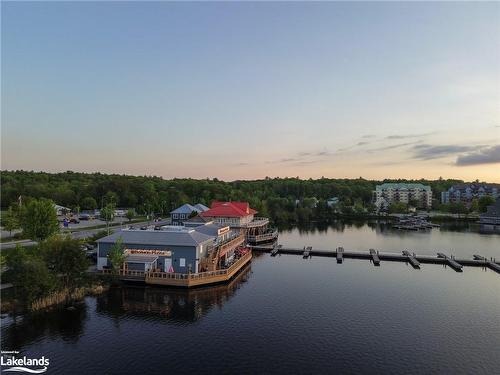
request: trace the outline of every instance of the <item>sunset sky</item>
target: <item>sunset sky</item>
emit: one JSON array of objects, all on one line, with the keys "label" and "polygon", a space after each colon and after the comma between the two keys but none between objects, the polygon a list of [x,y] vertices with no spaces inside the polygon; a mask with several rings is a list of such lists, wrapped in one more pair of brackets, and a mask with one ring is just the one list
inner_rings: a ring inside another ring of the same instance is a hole
[{"label": "sunset sky", "polygon": [[2,90],[1,169],[77,171],[202,178],[215,177],[227,180],[284,176],[347,178],[454,178],[500,182],[500,2],[408,3],[268,3],[66,2],[2,2]]}]

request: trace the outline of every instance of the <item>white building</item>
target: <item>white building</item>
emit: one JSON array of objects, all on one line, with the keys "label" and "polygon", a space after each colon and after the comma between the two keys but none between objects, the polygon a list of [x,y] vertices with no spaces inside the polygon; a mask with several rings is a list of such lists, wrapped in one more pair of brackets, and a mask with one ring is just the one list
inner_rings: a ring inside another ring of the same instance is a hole
[{"label": "white building", "polygon": [[415,202],[418,208],[430,209],[432,205],[432,192],[430,187],[419,183],[386,183],[376,186],[374,193],[374,202],[378,209],[386,209],[392,202],[401,202],[407,204]]}]

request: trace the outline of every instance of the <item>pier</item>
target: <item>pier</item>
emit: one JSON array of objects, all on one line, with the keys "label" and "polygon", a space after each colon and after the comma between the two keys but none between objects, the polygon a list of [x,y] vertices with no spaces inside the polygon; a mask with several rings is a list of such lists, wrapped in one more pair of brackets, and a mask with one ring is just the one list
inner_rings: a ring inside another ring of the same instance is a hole
[{"label": "pier", "polygon": [[344,248],[342,247],[338,247],[336,253],[337,263],[339,263],[339,264],[343,262],[343,258]]},{"label": "pier", "polygon": [[282,245],[278,245],[274,247],[271,251],[271,256],[276,256],[281,248],[282,248]]},{"label": "pier", "polygon": [[416,269],[420,269],[420,264],[418,261],[409,251],[406,250],[401,253],[408,258],[408,262]]},{"label": "pier", "polygon": [[500,265],[492,260],[488,260],[488,259],[482,256],[478,255],[474,255],[474,259],[482,261],[484,261],[486,266],[487,266],[491,269],[499,273],[500,273]]},{"label": "pier", "polygon": [[458,272],[462,272],[463,270],[462,271],[463,266],[459,263],[452,257],[449,257],[442,253],[437,253],[438,257],[440,258],[444,258],[449,266],[453,268],[454,270]]},{"label": "pier", "polygon": [[376,266],[380,266],[380,260],[378,254],[374,249],[370,249],[369,252],[372,258],[373,264]]},{"label": "pier", "polygon": [[[451,257],[439,252],[437,256],[413,254],[406,250],[400,253],[377,251],[370,249],[374,251],[379,264],[384,261],[409,263],[414,269],[420,269],[422,264],[436,264],[447,265],[458,272],[462,272],[464,266],[473,266],[477,267],[488,268],[500,274],[500,262],[491,261],[479,255],[475,255],[473,259]],[[338,247],[334,250],[329,250],[313,249],[312,247],[296,248],[291,248],[282,246],[278,249],[280,254],[300,255],[305,256],[307,251],[307,258],[313,255],[316,256],[336,258],[338,263],[342,263],[344,259],[357,259],[374,260],[374,254],[369,251],[347,251],[342,247]],[[249,246],[253,251],[260,252],[271,252],[274,246]]]}]

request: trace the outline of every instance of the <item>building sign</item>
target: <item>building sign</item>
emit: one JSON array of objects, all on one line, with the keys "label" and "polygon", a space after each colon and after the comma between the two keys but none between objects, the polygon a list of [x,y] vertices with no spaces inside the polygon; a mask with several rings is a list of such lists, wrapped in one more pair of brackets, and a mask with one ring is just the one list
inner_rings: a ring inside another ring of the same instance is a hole
[{"label": "building sign", "polygon": [[124,249],[124,254],[145,255],[154,255],[170,257],[172,255],[172,251],[168,250],[164,250],[144,249]]},{"label": "building sign", "polygon": [[230,228],[227,226],[222,228],[221,227],[218,231],[218,234],[219,236],[224,234],[228,232],[229,232]]}]

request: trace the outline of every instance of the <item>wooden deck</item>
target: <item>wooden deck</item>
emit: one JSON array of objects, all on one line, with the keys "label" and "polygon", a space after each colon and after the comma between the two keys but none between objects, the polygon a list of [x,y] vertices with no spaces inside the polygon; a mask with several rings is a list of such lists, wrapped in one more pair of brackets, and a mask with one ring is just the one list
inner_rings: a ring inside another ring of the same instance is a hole
[{"label": "wooden deck", "polygon": [[[228,281],[234,277],[243,267],[251,261],[252,255],[251,251],[246,254],[237,260],[228,268],[214,271],[195,273],[184,274],[180,273],[151,272],[124,270],[120,270],[120,279],[126,281],[137,281],[144,282],[147,284],[171,286],[186,287],[193,287],[224,282]],[[103,270],[102,272],[106,274],[110,274],[112,270]]]}]

